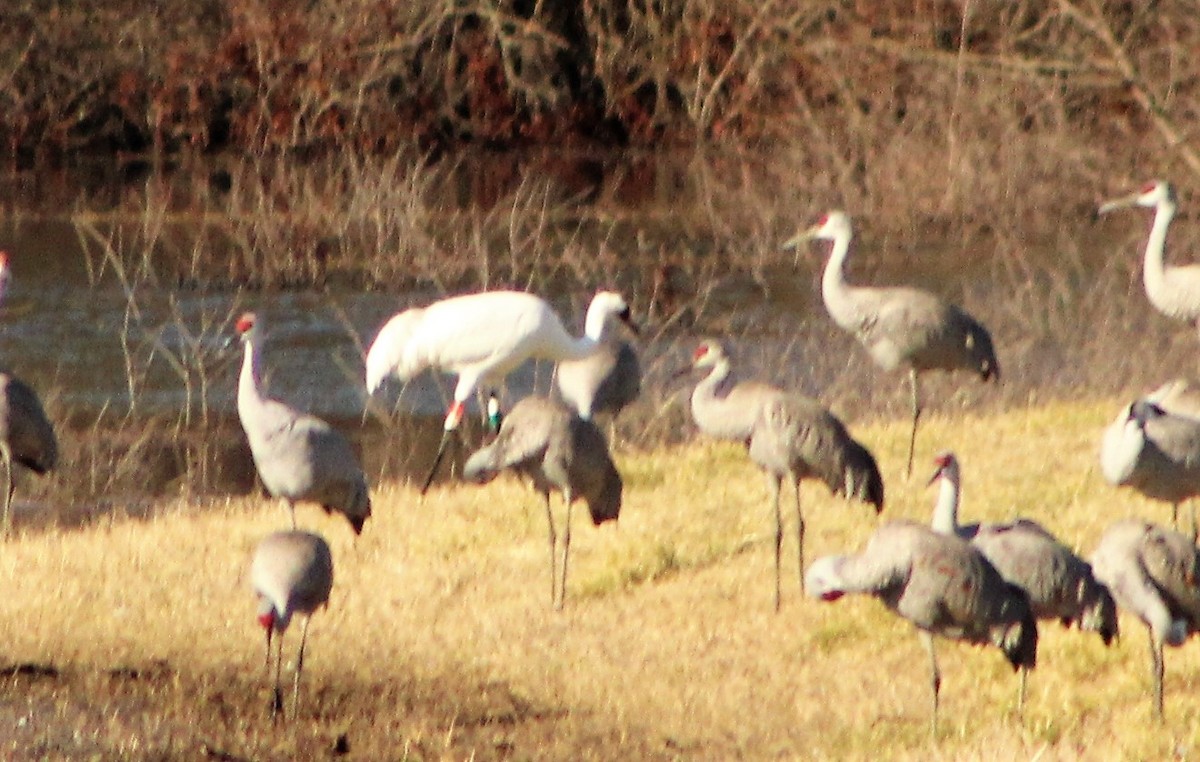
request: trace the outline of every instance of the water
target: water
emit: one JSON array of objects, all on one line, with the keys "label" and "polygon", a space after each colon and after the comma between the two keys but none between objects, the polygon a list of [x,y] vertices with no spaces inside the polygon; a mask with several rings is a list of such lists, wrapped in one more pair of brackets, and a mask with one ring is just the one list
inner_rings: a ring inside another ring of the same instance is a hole
[{"label": "water", "polygon": [[[254,309],[266,323],[268,382],[271,394],[333,422],[357,440],[373,476],[419,473],[429,459],[452,384],[429,373],[368,402],[363,389],[363,351],[385,319],[407,306],[431,302],[438,289],[367,290],[339,283],[320,290],[246,290],[223,284],[198,288],[140,282],[130,294],[110,266],[99,275],[94,251],[90,265],[70,215],[69,184],[53,193],[9,179],[17,200],[0,223],[0,248],[10,250],[14,281],[0,334],[0,356],[13,371],[39,389],[53,413],[77,432],[152,419],[171,422],[174,439],[189,431],[220,431],[217,462],[248,462],[233,406],[241,349],[233,339],[232,321],[241,310]],[[996,238],[955,239],[936,229],[912,231],[903,238],[876,238],[869,223],[847,269],[853,283],[917,283],[961,303],[991,328],[1000,356],[1005,382],[996,390],[962,377],[929,376],[925,397],[935,409],[999,407],[1085,393],[1108,397],[1149,388],[1172,376],[1194,372],[1195,331],[1154,314],[1141,291],[1139,258],[1145,227],[1131,216],[1099,225],[1083,221],[1067,236],[1026,247]],[[907,413],[902,373],[885,374],[825,315],[818,291],[824,247],[817,245],[794,260],[777,252],[773,230],[752,238],[721,232],[707,239],[687,213],[664,217],[665,201],[631,206],[619,224],[577,224],[570,234],[585,251],[615,249],[617,265],[608,277],[626,293],[645,328],[640,347],[647,376],[643,398],[625,419],[621,434],[636,447],[677,439],[688,434],[685,399],[690,383],[677,377],[699,335],[730,339],[742,372],[817,396],[849,420]],[[590,291],[560,277],[547,295],[578,333]],[[507,400],[549,388],[552,369],[543,363],[528,365],[508,380]],[[161,479],[140,488],[153,492],[179,478],[196,449],[173,453]],[[246,468],[225,467],[225,486],[248,487],[251,475]],[[676,201],[680,169],[660,192]],[[93,187],[85,203],[97,203]],[[600,230],[604,241],[587,240]]]}]

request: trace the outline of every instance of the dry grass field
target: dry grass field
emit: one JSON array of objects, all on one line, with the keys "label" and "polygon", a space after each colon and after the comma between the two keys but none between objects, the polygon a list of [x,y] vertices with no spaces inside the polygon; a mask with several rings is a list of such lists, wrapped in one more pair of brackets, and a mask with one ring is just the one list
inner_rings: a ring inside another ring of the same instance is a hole
[{"label": "dry grass field", "polygon": [[[313,619],[298,722],[270,722],[262,638],[245,572],[256,540],[287,523],[281,507],[256,498],[206,505],[170,504],[148,519],[112,518],[75,530],[27,530],[3,546],[0,563],[0,755],[15,759],[76,758],[646,759],[885,758],[910,759],[1162,759],[1200,754],[1200,658],[1193,643],[1167,653],[1165,724],[1151,717],[1145,628],[1124,615],[1120,641],[1106,650],[1097,637],[1046,625],[1024,717],[1016,715],[1016,679],[998,652],[943,642],[943,717],[936,742],[929,739],[926,661],[912,629],[872,600],[852,597],[830,605],[801,598],[794,573],[785,576],[783,611],[771,610],[769,520],[762,480],[737,447],[699,443],[669,450],[620,454],[627,492],[619,525],[593,529],[577,512],[567,604],[560,614],[550,608],[545,519],[538,497],[514,479],[436,489],[422,501],[408,485],[386,484],[376,488],[374,516],[356,542],[344,522],[302,507],[299,522],[328,536],[335,553],[336,579],[331,605]],[[1130,514],[1169,521],[1169,509],[1104,485],[1095,465],[1099,436],[1119,403],[1095,399],[958,418],[947,409],[930,414],[917,443],[922,466],[939,447],[955,448],[964,467],[963,521],[1030,516],[1087,554],[1108,522]],[[901,478],[906,423],[884,421],[851,427],[879,456],[889,493],[883,519],[928,519],[934,497],[922,474]],[[859,546],[875,525],[868,509],[830,498],[819,485],[807,485],[808,558]],[[284,643],[293,660],[297,630]]]}]

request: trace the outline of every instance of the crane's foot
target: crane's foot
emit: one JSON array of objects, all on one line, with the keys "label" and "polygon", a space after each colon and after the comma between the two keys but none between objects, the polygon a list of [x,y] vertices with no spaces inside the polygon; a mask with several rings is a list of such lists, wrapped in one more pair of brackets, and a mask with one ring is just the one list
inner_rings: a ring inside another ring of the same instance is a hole
[{"label": "crane's foot", "polygon": [[278,721],[283,715],[283,701],[281,689],[278,686],[273,689],[273,696],[271,706],[271,719],[274,721]]}]

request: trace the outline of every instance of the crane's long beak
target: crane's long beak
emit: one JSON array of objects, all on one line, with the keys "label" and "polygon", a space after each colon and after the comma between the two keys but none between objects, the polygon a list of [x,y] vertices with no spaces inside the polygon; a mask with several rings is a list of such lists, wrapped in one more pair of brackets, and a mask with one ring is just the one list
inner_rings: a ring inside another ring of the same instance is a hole
[{"label": "crane's long beak", "polygon": [[812,229],[799,232],[783,243],[782,246],[783,250],[797,249],[803,244],[812,239]]},{"label": "crane's long beak", "polygon": [[1135,206],[1141,194],[1136,193],[1109,201],[1102,204],[1098,209],[1098,214],[1102,215],[1114,210],[1124,208]]}]

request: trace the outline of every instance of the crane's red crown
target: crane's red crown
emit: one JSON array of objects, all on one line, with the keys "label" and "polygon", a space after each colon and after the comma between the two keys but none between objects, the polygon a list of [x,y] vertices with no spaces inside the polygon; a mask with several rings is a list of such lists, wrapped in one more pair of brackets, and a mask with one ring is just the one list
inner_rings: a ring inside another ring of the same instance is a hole
[{"label": "crane's red crown", "polygon": [[695,350],[693,354],[693,362],[698,361],[708,354],[709,350],[709,347],[707,343],[701,343]]},{"label": "crane's red crown", "polygon": [[274,626],[276,617],[273,609],[272,609],[258,615],[258,620],[261,626],[268,630],[272,629]]},{"label": "crane's red crown", "polygon": [[941,453],[934,458],[935,465],[939,468],[944,468],[950,465],[953,460],[953,455],[949,453]]},{"label": "crane's red crown", "polygon": [[1143,186],[1140,192],[1141,194],[1145,194],[1149,193],[1153,191],[1157,188],[1157,182],[1149,182]]},{"label": "crane's red crown", "polygon": [[249,313],[243,313],[238,319],[235,325],[235,329],[238,334],[244,334],[255,326],[255,314],[247,312]]}]

